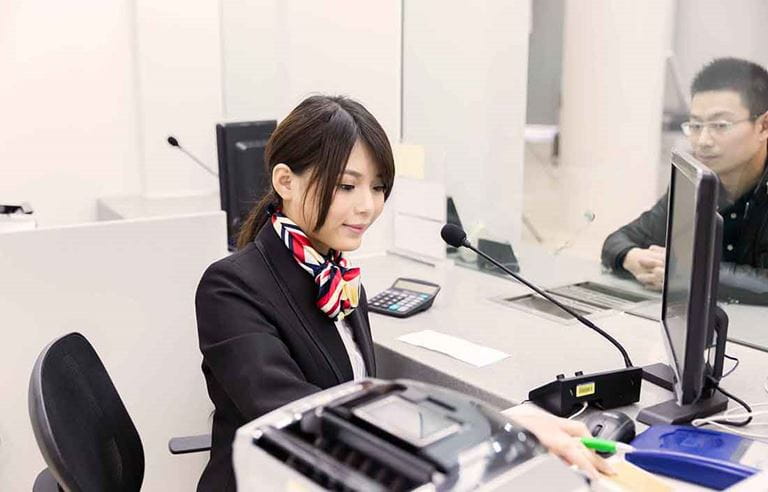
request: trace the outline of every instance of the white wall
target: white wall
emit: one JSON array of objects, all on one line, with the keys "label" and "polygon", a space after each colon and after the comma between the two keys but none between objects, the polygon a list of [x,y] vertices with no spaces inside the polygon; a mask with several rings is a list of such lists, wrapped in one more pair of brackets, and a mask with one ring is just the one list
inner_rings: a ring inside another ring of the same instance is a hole
[{"label": "white wall", "polygon": [[139,193],[154,195],[174,195],[218,190],[218,182],[164,142],[167,135],[173,132],[189,150],[215,166],[215,123],[222,117],[221,56],[218,0],[198,2],[127,0],[104,2],[77,0],[63,4],[59,2],[12,0],[0,3],[0,202],[30,201],[42,226],[95,221],[96,199],[104,195]]},{"label": "white wall", "polygon": [[281,118],[310,92],[343,93],[362,101],[380,121],[394,142],[400,131],[400,2],[394,0],[365,4],[348,0],[319,3],[296,0],[283,1],[205,0],[200,2],[129,0],[108,3],[77,0],[64,6],[48,2],[11,0],[0,4],[0,151],[0,202],[30,201],[42,226],[94,221],[97,197],[119,194],[142,194],[155,197],[216,192],[219,183],[185,156],[165,143],[166,136],[173,133],[189,151],[216,168],[215,123],[223,120]]},{"label": "white wall", "polygon": [[171,196],[218,191],[218,180],[199,167],[186,156],[166,143],[167,135],[175,135],[184,147],[213,169],[217,169],[215,126],[223,118],[220,17],[218,0],[190,2],[182,0],[134,0],[136,36],[135,67],[139,90],[139,124],[144,172],[144,194],[151,196]]},{"label": "white wall", "polygon": [[226,254],[225,216],[222,212],[168,218],[114,221],[0,234],[0,322],[5,339],[0,354],[0,491],[29,491],[37,473],[46,467],[31,429],[27,408],[28,381],[37,355],[49,341],[76,330],[90,340],[106,367],[142,439],[146,465],[143,491],[193,491],[208,457],[207,453],[172,457],[166,448],[169,437],[209,433],[211,408],[200,366],[202,356],[198,350],[193,295],[203,271],[210,263]]},{"label": "white wall", "polygon": [[493,1],[469,3],[459,0],[406,1],[404,14],[403,111],[403,142],[424,145],[426,150],[426,178],[446,183],[446,193],[455,197],[457,209],[466,227],[481,220],[495,235],[515,239],[520,235],[522,196],[523,130],[526,111],[526,84],[530,6],[528,1]]},{"label": "white wall", "polygon": [[361,2],[352,0],[334,0],[322,2],[309,2],[302,0],[222,0],[222,31],[224,42],[224,75],[226,119],[231,120],[282,118],[304,98],[312,93],[343,94],[358,100],[379,120],[393,142],[398,142],[400,114],[400,1]]},{"label": "white wall", "polygon": [[101,2],[74,0],[70,2],[53,2],[42,0],[7,0],[0,3],[0,112],[0,203],[29,201],[35,209],[41,226],[94,220],[97,196],[122,192],[139,192],[141,188],[140,150],[138,146],[137,99],[131,62],[134,40],[130,21],[132,0]]}]

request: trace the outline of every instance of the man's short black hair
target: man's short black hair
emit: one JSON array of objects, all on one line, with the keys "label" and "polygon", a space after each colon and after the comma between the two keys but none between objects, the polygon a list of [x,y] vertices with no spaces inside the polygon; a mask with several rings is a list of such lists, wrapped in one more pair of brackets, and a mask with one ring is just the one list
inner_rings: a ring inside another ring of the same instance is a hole
[{"label": "man's short black hair", "polygon": [[768,111],[768,73],[763,67],[750,61],[734,58],[718,58],[707,64],[695,77],[691,85],[691,95],[706,91],[732,90],[740,94],[743,102],[750,112],[750,116],[755,118]]}]

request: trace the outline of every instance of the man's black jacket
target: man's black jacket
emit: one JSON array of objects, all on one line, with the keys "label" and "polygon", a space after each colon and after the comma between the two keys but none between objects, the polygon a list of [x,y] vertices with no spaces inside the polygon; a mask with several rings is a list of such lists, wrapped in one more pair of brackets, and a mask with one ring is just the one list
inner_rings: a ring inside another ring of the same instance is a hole
[{"label": "man's black jacket", "polygon": [[[733,219],[740,220],[737,244],[733,243],[732,239],[724,236],[723,255],[720,271],[719,297],[724,300],[729,300],[752,304],[768,305],[768,164],[764,173],[756,188],[734,203],[727,201],[724,189],[720,189],[719,211],[726,221]],[[668,202],[668,191],[651,209],[645,212],[632,222],[622,227],[607,237],[602,248],[602,261],[605,266],[620,274],[630,274],[622,266],[627,252],[634,247],[647,248],[653,245],[665,246]],[[747,201],[751,202],[745,219],[744,208]]]}]

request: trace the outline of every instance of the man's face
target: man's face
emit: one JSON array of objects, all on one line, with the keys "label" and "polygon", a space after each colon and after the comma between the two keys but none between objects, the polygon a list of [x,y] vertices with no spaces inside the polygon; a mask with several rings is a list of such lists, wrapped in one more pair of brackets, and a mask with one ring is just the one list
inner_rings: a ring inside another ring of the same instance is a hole
[{"label": "man's face", "polygon": [[[707,91],[697,93],[692,97],[690,116],[690,123],[705,123],[701,130],[693,133],[688,137],[695,157],[720,175],[739,172],[765,144],[765,140],[761,138],[761,132],[750,118],[750,114],[739,93],[729,90]],[[731,124],[709,126],[705,124],[715,122],[723,122]]]}]

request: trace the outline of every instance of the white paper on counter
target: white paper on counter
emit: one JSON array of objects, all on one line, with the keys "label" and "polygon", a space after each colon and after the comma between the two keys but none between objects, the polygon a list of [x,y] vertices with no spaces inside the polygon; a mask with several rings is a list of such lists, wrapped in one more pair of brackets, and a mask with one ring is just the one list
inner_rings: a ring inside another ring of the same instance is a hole
[{"label": "white paper on counter", "polygon": [[399,336],[398,340],[413,345],[436,351],[450,356],[454,358],[473,365],[477,367],[483,367],[507,358],[509,354],[456,337],[431,330],[423,330]]}]

